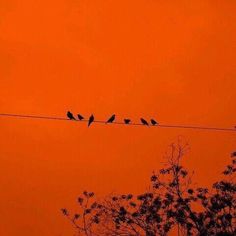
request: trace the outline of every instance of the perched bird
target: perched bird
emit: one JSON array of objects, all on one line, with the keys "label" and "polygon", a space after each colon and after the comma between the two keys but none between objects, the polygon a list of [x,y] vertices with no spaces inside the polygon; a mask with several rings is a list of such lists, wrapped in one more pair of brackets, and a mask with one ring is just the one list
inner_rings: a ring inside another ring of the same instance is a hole
[{"label": "perched bird", "polygon": [[124,123],[127,124],[128,124],[132,121],[129,119],[124,119]]},{"label": "perched bird", "polygon": [[89,118],[88,124],[88,128],[90,126],[93,121],[94,123],[94,118],[93,113]]},{"label": "perched bird", "polygon": [[84,117],[82,115],[78,114],[78,116],[77,114],[78,118],[80,121],[84,119]]},{"label": "perched bird", "polygon": [[112,123],[115,119],[115,114],[114,114],[105,122],[108,123]]},{"label": "perched bird", "polygon": [[158,124],[158,122],[153,119],[150,120],[152,125],[154,126]]},{"label": "perched bird", "polygon": [[143,125],[147,125],[148,126],[149,125],[147,121],[144,119],[142,118],[140,119]]},{"label": "perched bird", "polygon": [[71,120],[76,120],[73,115],[69,110],[67,113],[67,117]]}]

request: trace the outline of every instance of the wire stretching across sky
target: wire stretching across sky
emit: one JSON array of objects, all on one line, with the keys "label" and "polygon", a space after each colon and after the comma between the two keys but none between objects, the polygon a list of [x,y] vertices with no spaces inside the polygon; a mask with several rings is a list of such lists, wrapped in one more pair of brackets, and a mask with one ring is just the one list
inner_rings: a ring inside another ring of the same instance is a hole
[{"label": "wire stretching across sky", "polygon": [[[153,126],[152,124],[151,127],[164,128],[172,128],[191,129],[203,130],[216,131],[221,131],[232,132],[236,132],[236,128],[226,128],[218,127],[198,126],[184,125],[164,124],[160,124]],[[74,122],[88,122],[88,120],[87,119],[81,120],[77,120],[73,121],[67,118],[61,117],[46,116],[30,115],[18,114],[14,114],[0,113],[0,116],[5,117],[12,117],[19,118],[34,119],[53,120],[65,121]],[[115,121],[112,123],[108,125],[114,124],[115,125],[136,126],[145,126],[141,123],[132,123],[126,124],[123,122],[118,122]],[[103,120],[94,120],[94,123],[100,123],[104,124],[107,122]]]}]

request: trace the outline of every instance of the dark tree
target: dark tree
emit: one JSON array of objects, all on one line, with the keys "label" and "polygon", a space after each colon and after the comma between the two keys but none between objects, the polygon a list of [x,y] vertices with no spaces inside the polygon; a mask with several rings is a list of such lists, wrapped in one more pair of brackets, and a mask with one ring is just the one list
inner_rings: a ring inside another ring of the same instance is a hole
[{"label": "dark tree", "polygon": [[168,235],[171,230],[177,230],[179,235],[196,235],[203,236],[207,235],[228,236],[236,235],[236,185],[235,181],[236,163],[236,155],[231,155],[231,162],[223,172],[222,179],[213,184],[211,189],[200,187],[194,187],[192,183],[192,177],[193,173],[189,173],[181,164],[182,157],[188,150],[188,144],[172,143],[166,155],[164,168],[155,173],[151,177],[151,186],[150,190],[136,196],[132,194],[114,195],[109,196],[97,202],[94,197],[94,193],[85,191],[82,196],[78,198],[78,203],[80,207],[79,213],[71,215],[66,209],[62,209],[62,213],[70,220],[79,235],[94,236],[100,235],[105,236],[163,236]]}]

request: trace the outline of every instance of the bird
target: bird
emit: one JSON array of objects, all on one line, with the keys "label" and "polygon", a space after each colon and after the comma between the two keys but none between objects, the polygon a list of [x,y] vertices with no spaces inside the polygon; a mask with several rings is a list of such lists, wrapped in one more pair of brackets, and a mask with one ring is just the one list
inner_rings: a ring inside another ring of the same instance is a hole
[{"label": "bird", "polygon": [[90,126],[93,121],[94,123],[94,118],[93,113],[89,118],[88,124],[88,128]]},{"label": "bird", "polygon": [[127,124],[128,124],[132,121],[129,119],[124,119],[124,123]]},{"label": "bird", "polygon": [[84,119],[84,117],[82,115],[78,114],[78,116],[77,114],[78,118],[80,121]]},{"label": "bird", "polygon": [[152,119],[150,120],[152,125],[154,126],[158,124],[158,122],[156,120]]},{"label": "bird", "polygon": [[148,126],[149,125],[147,121],[144,119],[142,118],[140,119],[143,125],[147,125]]},{"label": "bird", "polygon": [[71,120],[76,120],[73,115],[69,110],[67,113],[67,117]]},{"label": "bird", "polygon": [[106,125],[108,123],[112,123],[115,119],[115,114],[114,114],[106,121]]}]

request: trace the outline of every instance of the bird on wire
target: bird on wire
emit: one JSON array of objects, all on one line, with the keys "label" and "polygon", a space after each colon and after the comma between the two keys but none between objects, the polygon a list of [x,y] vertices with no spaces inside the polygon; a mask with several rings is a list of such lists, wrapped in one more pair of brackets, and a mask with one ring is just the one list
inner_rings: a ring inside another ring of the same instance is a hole
[{"label": "bird on wire", "polygon": [[124,123],[127,124],[128,124],[132,121],[129,119],[124,119]]},{"label": "bird on wire", "polygon": [[89,117],[88,126],[88,127],[94,122],[94,118],[93,114]]},{"label": "bird on wire", "polygon": [[84,119],[84,117],[82,115],[78,114],[77,116],[80,121]]},{"label": "bird on wire", "polygon": [[144,125],[149,126],[148,122],[144,119],[142,118],[140,118],[141,123]]},{"label": "bird on wire", "polygon": [[76,120],[72,113],[69,111],[67,113],[67,117],[71,120]]},{"label": "bird on wire", "polygon": [[106,121],[106,125],[108,123],[112,123],[115,119],[115,114],[114,114]]},{"label": "bird on wire", "polygon": [[156,120],[152,119],[151,120],[150,119],[151,123],[153,126],[158,125],[158,122]]}]

